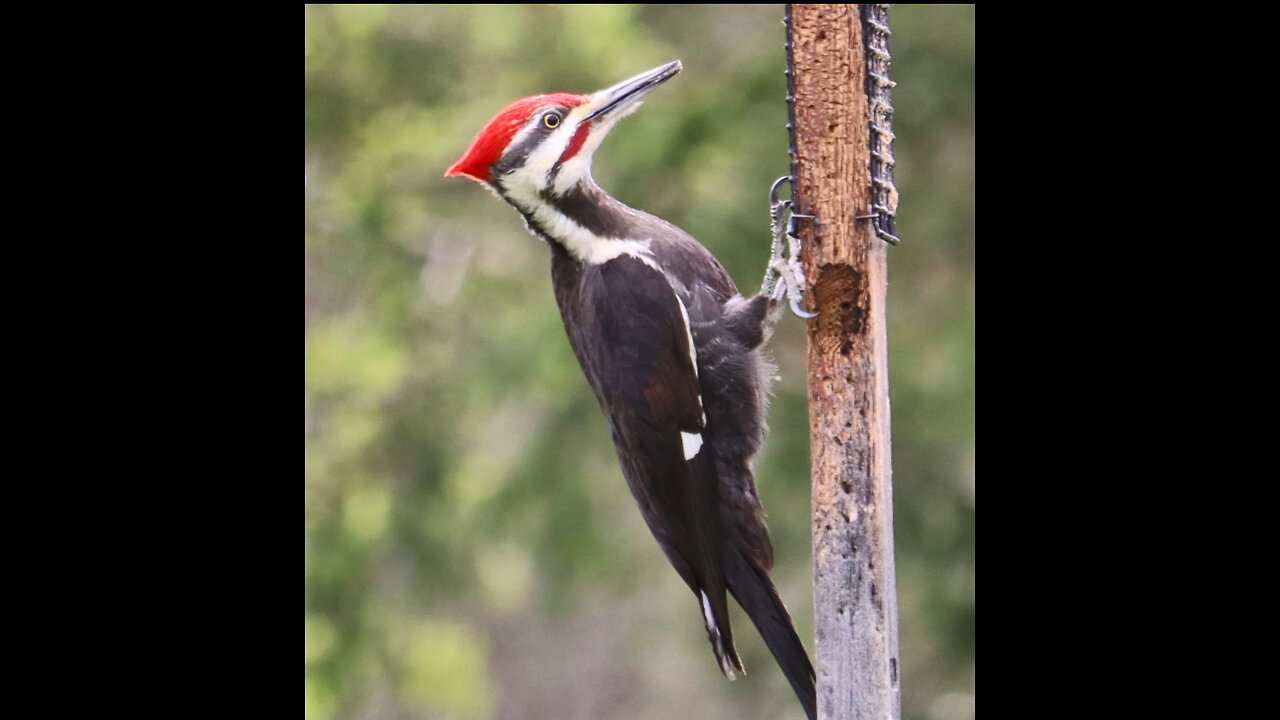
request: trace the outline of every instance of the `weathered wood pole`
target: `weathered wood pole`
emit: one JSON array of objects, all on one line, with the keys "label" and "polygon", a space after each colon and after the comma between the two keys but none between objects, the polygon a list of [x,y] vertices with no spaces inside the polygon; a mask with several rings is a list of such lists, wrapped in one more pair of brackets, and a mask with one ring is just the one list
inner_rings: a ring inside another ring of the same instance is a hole
[{"label": "weathered wood pole", "polygon": [[897,720],[901,704],[897,600],[894,557],[886,322],[886,243],[876,237],[872,222],[854,218],[870,213],[872,194],[866,49],[858,5],[795,4],[791,5],[797,212],[817,216],[800,224],[809,307],[820,315],[809,322],[808,345],[815,581],[816,664],[819,718],[824,720],[875,719]]}]

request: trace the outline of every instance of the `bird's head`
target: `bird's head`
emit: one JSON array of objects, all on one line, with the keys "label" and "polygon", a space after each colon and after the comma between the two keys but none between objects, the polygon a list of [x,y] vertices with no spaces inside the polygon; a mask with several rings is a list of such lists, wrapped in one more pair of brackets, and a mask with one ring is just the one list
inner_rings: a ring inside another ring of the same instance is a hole
[{"label": "bird's head", "polygon": [[641,97],[682,70],[680,61],[673,61],[589,95],[556,93],[525,98],[510,105],[496,115],[478,134],[469,149],[445,173],[446,177],[461,175],[486,185],[514,203],[546,194],[560,195],[590,175],[591,157],[617,121],[639,108]]}]

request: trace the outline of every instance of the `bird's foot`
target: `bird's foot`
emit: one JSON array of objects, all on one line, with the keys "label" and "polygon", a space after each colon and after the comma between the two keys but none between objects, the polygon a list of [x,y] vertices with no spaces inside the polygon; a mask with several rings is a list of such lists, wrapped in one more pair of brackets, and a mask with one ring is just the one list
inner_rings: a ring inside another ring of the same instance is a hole
[{"label": "bird's foot", "polygon": [[772,241],[770,258],[760,293],[777,302],[786,297],[793,314],[804,319],[810,319],[818,315],[805,311],[802,307],[805,278],[799,259],[801,245],[796,226],[798,218],[814,219],[812,215],[793,213],[791,201],[779,199],[778,190],[783,183],[792,181],[790,176],[783,176],[773,183],[770,193],[770,213]]},{"label": "bird's foot", "polygon": [[806,280],[798,259],[794,257],[778,257],[771,260],[770,267],[777,277],[772,297],[773,301],[781,301],[784,297],[788,298],[791,311],[797,316],[803,319],[809,319],[817,317],[817,313],[808,312],[802,308],[803,296],[803,290]]}]

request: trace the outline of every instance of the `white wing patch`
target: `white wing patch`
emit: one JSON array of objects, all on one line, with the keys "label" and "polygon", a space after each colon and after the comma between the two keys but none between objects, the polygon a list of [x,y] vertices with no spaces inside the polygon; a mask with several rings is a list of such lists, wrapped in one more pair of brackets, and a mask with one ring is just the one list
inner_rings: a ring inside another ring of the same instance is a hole
[{"label": "white wing patch", "polygon": [[700,433],[690,433],[681,431],[681,435],[684,452],[684,456],[686,460],[691,460],[697,455],[701,448],[703,441]]}]

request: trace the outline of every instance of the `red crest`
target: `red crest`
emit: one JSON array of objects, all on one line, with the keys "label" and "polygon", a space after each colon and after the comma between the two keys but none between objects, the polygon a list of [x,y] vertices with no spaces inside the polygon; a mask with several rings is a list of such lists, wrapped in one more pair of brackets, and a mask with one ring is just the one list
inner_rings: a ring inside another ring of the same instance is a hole
[{"label": "red crest", "polygon": [[477,135],[469,149],[445,172],[445,177],[464,175],[482,183],[488,183],[490,168],[501,156],[515,134],[533,113],[546,107],[559,106],[574,107],[587,100],[586,96],[564,93],[554,93],[525,98],[510,105],[497,114]]}]

